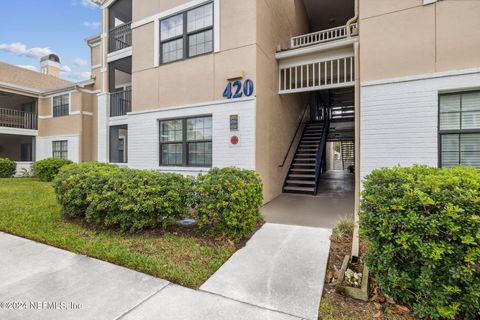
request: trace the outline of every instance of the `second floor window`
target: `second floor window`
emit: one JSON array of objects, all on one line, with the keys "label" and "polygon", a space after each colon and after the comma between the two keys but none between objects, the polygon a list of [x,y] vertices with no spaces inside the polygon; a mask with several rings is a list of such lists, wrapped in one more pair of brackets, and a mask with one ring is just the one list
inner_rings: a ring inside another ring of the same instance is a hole
[{"label": "second floor window", "polygon": [[160,37],[161,63],[167,63],[212,52],[213,50],[213,2],[209,4],[184,12],[161,21],[160,26]]},{"label": "second floor window", "polygon": [[65,116],[69,115],[69,94],[66,94],[62,95],[53,97],[53,117],[58,117]]}]

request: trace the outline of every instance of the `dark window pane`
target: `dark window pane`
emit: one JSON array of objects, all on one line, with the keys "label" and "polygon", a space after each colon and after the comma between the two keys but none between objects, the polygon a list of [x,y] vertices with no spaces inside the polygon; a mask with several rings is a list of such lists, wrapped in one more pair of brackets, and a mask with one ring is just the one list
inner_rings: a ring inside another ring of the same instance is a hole
[{"label": "dark window pane", "polygon": [[183,137],[183,127],[182,120],[170,120],[168,121],[162,121],[161,124],[161,142],[173,142],[182,141]]},{"label": "dark window pane", "polygon": [[187,119],[187,141],[209,140],[213,139],[212,138],[212,126],[211,117],[203,117],[201,118],[197,118]]},{"label": "dark window pane", "polygon": [[209,27],[213,25],[213,4],[210,4],[188,11],[187,16],[187,31],[190,32],[197,30],[203,29]]},{"label": "dark window pane", "polygon": [[183,59],[183,39],[177,39],[179,40],[175,40],[168,42],[166,42],[162,44],[162,63],[166,63],[171,62],[178,60]]},{"label": "dark window pane", "polygon": [[161,40],[165,40],[179,36],[183,35],[183,14],[181,14],[161,21]]},{"label": "dark window pane", "polygon": [[188,161],[190,165],[199,166],[203,166],[207,167],[212,165],[212,142],[200,142],[198,143],[189,143],[188,157]]},{"label": "dark window pane", "polygon": [[183,145],[181,144],[163,144],[162,147],[162,157],[161,155],[163,165],[182,165],[183,161]]},{"label": "dark window pane", "polygon": [[63,94],[65,95],[57,96],[53,97],[53,117],[56,117],[65,116],[69,114],[69,94]]},{"label": "dark window pane", "polygon": [[213,30],[209,30],[204,32],[199,33],[189,36],[189,56],[191,57],[211,52],[213,51]]},{"label": "dark window pane", "polygon": [[64,140],[66,141],[53,141],[52,144],[52,156],[56,158],[68,159],[68,141]]}]

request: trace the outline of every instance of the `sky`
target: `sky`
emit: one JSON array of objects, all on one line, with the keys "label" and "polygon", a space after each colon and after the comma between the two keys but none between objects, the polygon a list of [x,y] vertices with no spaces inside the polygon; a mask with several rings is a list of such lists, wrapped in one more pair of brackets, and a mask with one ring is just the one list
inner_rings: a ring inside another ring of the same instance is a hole
[{"label": "sky", "polygon": [[0,61],[38,71],[40,64],[40,58],[50,53],[56,53],[61,59],[61,78],[76,82],[88,79],[90,75],[90,50],[84,39],[100,32],[101,27],[100,8],[89,0],[0,0],[2,4],[0,15]]}]

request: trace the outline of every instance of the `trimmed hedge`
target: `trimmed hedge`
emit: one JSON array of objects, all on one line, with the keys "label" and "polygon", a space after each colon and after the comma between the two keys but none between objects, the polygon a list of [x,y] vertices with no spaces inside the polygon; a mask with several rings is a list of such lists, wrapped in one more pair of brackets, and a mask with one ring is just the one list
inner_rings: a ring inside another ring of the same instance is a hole
[{"label": "trimmed hedge", "polygon": [[197,180],[180,175],[147,170],[134,170],[101,163],[83,163],[64,166],[53,182],[58,202],[62,207],[62,212],[66,217],[84,219],[88,222],[110,227],[118,227],[124,231],[137,231],[147,228],[166,227],[181,219],[188,217],[197,217],[199,229],[211,231],[213,235],[220,235],[236,240],[250,234],[261,219],[259,208],[263,205],[262,184],[255,172],[233,168],[211,169],[208,174],[199,176]]},{"label": "trimmed hedge", "polygon": [[79,164],[71,164],[62,168],[56,178],[54,179],[53,184],[56,194],[57,200],[62,206],[62,211],[64,215],[71,218],[76,217],[81,217],[85,218],[85,213],[92,200],[92,195],[99,194],[110,177],[121,170],[118,166],[102,163],[81,163]]},{"label": "trimmed hedge", "polygon": [[422,318],[439,319],[480,319],[480,170],[466,167],[446,168],[431,168],[423,166],[415,166],[411,168],[378,169],[372,172],[365,180],[361,208],[361,231],[368,239],[370,244],[365,260],[380,287],[389,295],[411,306],[416,314]]},{"label": "trimmed hedge", "polygon": [[49,182],[53,180],[59,172],[61,168],[72,163],[72,161],[64,159],[58,158],[46,158],[48,159],[41,160],[34,163],[33,168],[34,173],[36,177],[37,177],[42,181]]},{"label": "trimmed hedge", "polygon": [[10,178],[14,176],[16,172],[16,162],[6,158],[0,158],[0,178]]},{"label": "trimmed hedge", "polygon": [[211,231],[214,236],[223,236],[237,240],[252,233],[258,223],[261,219],[260,209],[263,204],[263,186],[260,178],[254,171],[244,170],[232,167],[220,169],[214,168],[204,175],[200,175],[194,188],[195,196],[195,206],[198,224],[201,229]]},{"label": "trimmed hedge", "polygon": [[91,202],[87,209],[86,214],[87,221],[91,222],[100,223],[106,226],[117,226],[126,231],[135,231],[150,227],[161,226],[165,227],[180,219],[188,212],[189,208],[187,204],[189,193],[192,187],[192,180],[181,175],[157,172],[158,171],[124,169],[109,176],[103,188],[97,193],[91,194]]}]

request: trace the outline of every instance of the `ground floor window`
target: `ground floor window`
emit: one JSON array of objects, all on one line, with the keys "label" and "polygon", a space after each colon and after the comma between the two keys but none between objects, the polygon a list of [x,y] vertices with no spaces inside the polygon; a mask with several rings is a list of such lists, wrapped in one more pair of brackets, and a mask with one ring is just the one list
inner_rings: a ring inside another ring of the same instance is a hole
[{"label": "ground floor window", "polygon": [[63,140],[59,141],[52,141],[52,155],[55,159],[56,158],[68,159],[68,141],[66,140]]},{"label": "ground floor window", "polygon": [[440,166],[445,167],[460,165],[460,164],[469,166],[480,167],[480,91],[475,92],[468,92],[462,93],[441,95],[439,101],[439,122]]},{"label": "ground floor window", "polygon": [[128,163],[128,125],[121,125],[117,126],[110,126],[110,139],[109,143],[110,147],[110,163]]},{"label": "ground floor window", "polygon": [[198,117],[166,120],[160,121],[160,165],[165,166],[191,166],[208,167],[212,166],[212,116],[202,116]]}]

